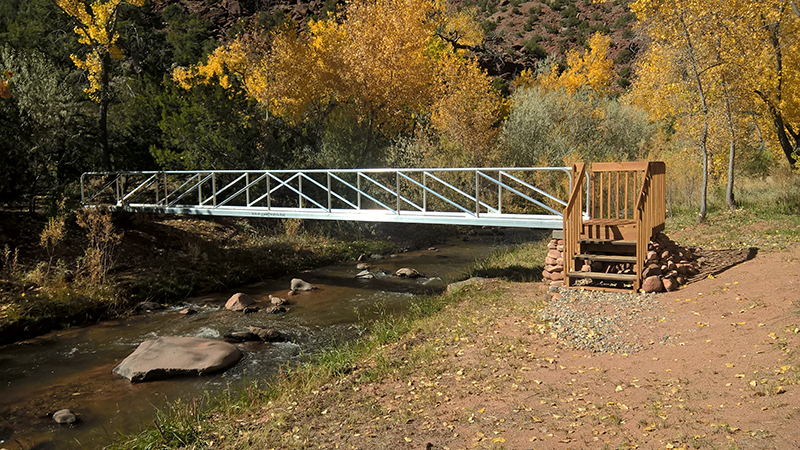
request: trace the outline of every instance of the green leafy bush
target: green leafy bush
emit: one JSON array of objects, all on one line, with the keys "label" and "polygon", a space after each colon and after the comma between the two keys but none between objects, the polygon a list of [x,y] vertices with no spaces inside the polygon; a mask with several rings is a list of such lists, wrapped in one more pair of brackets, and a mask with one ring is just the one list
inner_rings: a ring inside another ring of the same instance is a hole
[{"label": "green leafy bush", "polygon": [[609,98],[600,98],[588,92],[580,92],[574,96],[558,91],[545,91],[535,88],[517,90],[512,97],[512,108],[503,130],[502,139],[504,147],[504,163],[508,165],[527,166],[561,166],[572,160],[596,161],[607,160],[632,160],[643,157],[643,151],[654,137],[657,130],[640,111]]}]

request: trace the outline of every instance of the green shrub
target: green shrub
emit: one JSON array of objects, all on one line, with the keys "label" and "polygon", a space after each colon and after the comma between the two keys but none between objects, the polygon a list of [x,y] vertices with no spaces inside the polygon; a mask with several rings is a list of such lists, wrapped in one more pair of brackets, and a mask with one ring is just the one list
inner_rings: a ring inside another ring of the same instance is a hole
[{"label": "green shrub", "polygon": [[547,57],[547,51],[540,45],[532,39],[525,42],[523,50],[527,55],[538,60],[543,59]]},{"label": "green shrub", "polygon": [[633,13],[627,13],[617,19],[614,25],[614,28],[623,28],[633,21],[636,20],[636,15]]},{"label": "green shrub", "polygon": [[489,20],[487,19],[482,21],[481,25],[485,33],[489,33],[494,32],[497,27],[497,23],[495,21]]},{"label": "green shrub", "polygon": [[623,49],[618,56],[614,61],[617,64],[624,64],[628,63],[632,59],[634,54],[632,50],[628,49]]},{"label": "green shrub", "polygon": [[537,89],[519,89],[512,96],[513,107],[503,129],[502,140],[504,147],[504,163],[508,165],[525,166],[562,166],[570,158],[590,161],[611,160],[633,160],[643,156],[643,150],[654,137],[657,130],[640,111],[608,98],[601,98],[585,93],[569,95],[559,91],[544,91]]}]

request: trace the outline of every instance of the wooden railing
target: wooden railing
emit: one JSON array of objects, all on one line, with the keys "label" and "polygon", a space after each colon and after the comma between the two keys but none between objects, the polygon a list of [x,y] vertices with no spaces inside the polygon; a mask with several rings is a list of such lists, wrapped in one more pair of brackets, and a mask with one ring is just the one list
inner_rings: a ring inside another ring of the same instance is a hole
[{"label": "wooden railing", "polygon": [[640,287],[642,270],[648,249],[648,241],[654,234],[663,231],[665,219],[665,162],[649,162],[644,173],[642,185],[637,200],[635,214],[637,233],[636,260],[637,280],[634,287],[637,292]]},{"label": "wooden railing", "polygon": [[[580,238],[583,220],[583,201],[586,192],[584,186],[586,178],[585,163],[578,163],[572,166],[573,176],[573,185],[571,191],[571,195],[563,214],[563,222],[564,252],[563,250],[564,268],[565,274],[575,270],[575,261],[574,256],[578,254],[579,247],[578,240]],[[571,285],[571,281],[569,277],[565,277],[567,286]]]},{"label": "wooden railing", "polygon": [[[661,162],[611,162],[607,163],[594,163],[587,175],[584,163],[574,164],[573,169],[573,178],[574,182],[571,196],[564,211],[564,256],[566,272],[575,271],[575,256],[580,250],[578,242],[584,232],[585,223],[636,227],[636,263],[634,269],[638,276],[634,286],[635,291],[639,289],[649,238],[664,229],[665,209],[665,164]],[[584,197],[587,203],[585,212],[583,208]],[[567,277],[567,285],[571,285],[571,280]]]}]

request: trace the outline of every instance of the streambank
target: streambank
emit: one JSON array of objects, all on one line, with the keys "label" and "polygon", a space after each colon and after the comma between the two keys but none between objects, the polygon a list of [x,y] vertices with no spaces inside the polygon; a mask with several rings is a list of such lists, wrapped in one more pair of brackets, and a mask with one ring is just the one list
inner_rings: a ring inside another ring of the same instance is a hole
[{"label": "streambank", "polygon": [[[48,334],[19,345],[0,347],[0,409],[0,426],[14,431],[13,437],[29,448],[40,444],[60,449],[79,448],[75,443],[96,447],[110,442],[109,430],[130,434],[151,423],[158,409],[169,410],[175,402],[194,404],[208,395],[207,401],[215,402],[229,395],[237,396],[273,378],[282,368],[290,370],[314,355],[336,353],[368,333],[369,324],[378,319],[392,320],[418,311],[431,293],[442,292],[450,282],[463,278],[474,264],[474,260],[506,247],[509,236],[460,236],[435,247],[368,260],[373,278],[356,278],[360,270],[353,261],[307,270],[225,291],[186,298],[184,302],[197,313],[189,316],[179,314],[178,305],[159,311]],[[274,330],[287,337],[287,342],[252,342],[236,343],[245,355],[235,366],[221,373],[134,384],[110,373],[114,366],[145,340],[168,336],[188,336],[220,339],[231,332],[246,330],[251,326]],[[288,313],[271,315],[264,311],[247,314],[225,310],[224,303],[234,292],[243,292],[263,303],[269,304],[271,295],[285,295],[293,277],[302,277],[320,289],[289,297]],[[81,417],[81,423],[73,428],[57,426],[48,415],[66,407]],[[389,275],[404,267],[415,267],[424,277],[410,278]]]},{"label": "streambank", "polygon": [[128,315],[135,311],[136,305],[145,301],[174,304],[190,296],[219,291],[341,261],[354,260],[363,255],[396,253],[416,248],[425,248],[461,231],[453,227],[406,225],[402,227],[331,223],[325,224],[288,220],[250,220],[223,218],[197,218],[182,216],[147,216],[117,215],[113,217],[113,230],[121,239],[109,249],[109,266],[103,282],[90,281],[85,267],[86,249],[91,245],[86,231],[76,225],[74,218],[67,217],[63,238],[52,249],[39,245],[41,233],[47,224],[45,218],[2,211],[0,218],[0,259],[0,345],[24,340],[54,330],[70,328]]}]

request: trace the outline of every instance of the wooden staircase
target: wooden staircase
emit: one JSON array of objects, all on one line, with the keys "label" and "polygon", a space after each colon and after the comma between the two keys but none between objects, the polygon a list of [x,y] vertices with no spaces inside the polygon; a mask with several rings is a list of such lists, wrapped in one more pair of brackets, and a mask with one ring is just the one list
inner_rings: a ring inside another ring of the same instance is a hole
[{"label": "wooden staircase", "polygon": [[642,282],[641,276],[650,238],[664,229],[665,209],[665,164],[661,162],[625,162],[621,163],[594,163],[588,171],[582,162],[573,166],[573,184],[571,196],[564,212],[564,268],[566,285],[608,290],[638,291]]}]

